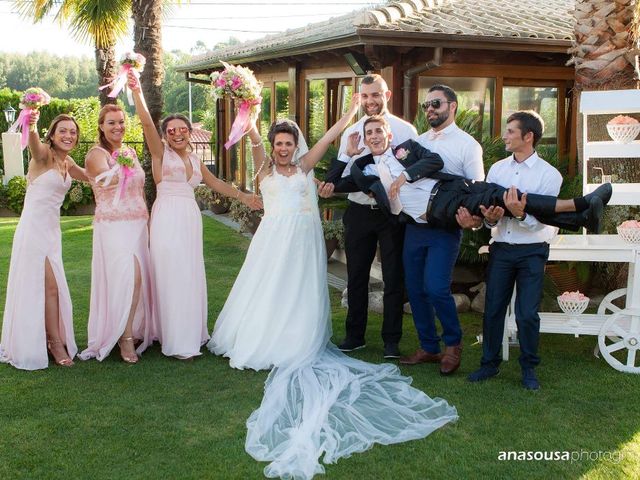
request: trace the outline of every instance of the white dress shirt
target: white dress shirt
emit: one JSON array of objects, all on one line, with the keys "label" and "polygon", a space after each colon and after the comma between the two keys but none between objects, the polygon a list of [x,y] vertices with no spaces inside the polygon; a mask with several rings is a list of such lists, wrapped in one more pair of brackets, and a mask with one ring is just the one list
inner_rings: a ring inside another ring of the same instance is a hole
[{"label": "white dress shirt", "polygon": [[[364,139],[363,126],[364,122],[370,116],[364,116],[343,132],[338,153],[338,160],[347,163],[342,176],[344,177],[350,174],[350,171],[353,161],[362,156],[369,154],[370,150],[364,144]],[[418,136],[415,127],[408,122],[387,112],[383,116],[389,123],[393,135],[392,144],[394,146],[398,145],[410,139],[416,140]],[[360,132],[360,138],[359,148],[364,148],[363,152],[357,156],[351,157],[347,156],[348,136],[355,131]],[[353,192],[348,195],[348,199],[357,203],[368,205],[368,204],[375,205],[375,200],[362,192]]]},{"label": "white dress shirt", "polygon": [[[411,183],[406,183],[399,189],[399,198],[402,205],[402,211],[413,218],[418,223],[427,223],[420,216],[425,214],[427,207],[430,194],[437,180],[427,177]],[[379,177],[377,166],[381,161],[385,162],[389,168],[393,180],[395,181],[405,170],[404,166],[395,158],[391,149],[388,149],[385,153],[379,156],[374,156],[375,164],[367,164],[362,172],[366,175],[374,175]]]},{"label": "white dress shirt", "polygon": [[[507,188],[514,186],[522,192],[558,196],[563,179],[558,170],[534,153],[522,163],[515,161],[513,155],[497,162],[491,167],[487,176],[487,182],[495,183]],[[527,214],[524,220],[520,221],[511,217],[504,216],[492,230],[492,241],[514,244],[526,244],[548,242],[556,235],[558,228],[542,224],[533,216]]]},{"label": "white dress shirt", "polygon": [[440,155],[444,163],[443,172],[461,176],[468,179],[480,181],[484,179],[483,154],[481,146],[471,135],[460,129],[454,122],[438,132],[432,129],[419,136],[417,142],[429,150]]}]

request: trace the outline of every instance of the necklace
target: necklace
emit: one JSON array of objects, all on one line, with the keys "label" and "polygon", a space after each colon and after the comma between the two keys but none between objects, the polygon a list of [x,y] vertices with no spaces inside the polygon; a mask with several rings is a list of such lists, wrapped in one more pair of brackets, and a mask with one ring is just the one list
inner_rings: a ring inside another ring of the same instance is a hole
[{"label": "necklace", "polygon": [[66,155],[65,154],[64,159],[60,160],[56,154],[55,150],[51,149],[52,156],[54,161],[54,167],[66,180],[66,176],[68,172],[67,167]]}]

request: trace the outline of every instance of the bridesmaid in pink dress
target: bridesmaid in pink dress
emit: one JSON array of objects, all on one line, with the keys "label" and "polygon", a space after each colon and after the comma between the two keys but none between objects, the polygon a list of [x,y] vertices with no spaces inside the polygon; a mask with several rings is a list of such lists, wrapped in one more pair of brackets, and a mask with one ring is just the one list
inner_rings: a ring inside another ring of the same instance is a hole
[{"label": "bridesmaid in pink dress", "polygon": [[241,192],[217,178],[210,172],[193,151],[190,143],[191,125],[188,119],[182,115],[170,115],[162,121],[161,128],[165,143],[158,133],[144,101],[138,80],[130,74],[129,83],[152,158],[153,176],[157,186],[157,197],[152,209],[150,227],[150,245],[152,272],[155,296],[154,313],[159,325],[159,337],[164,355],[186,360],[199,355],[201,347],[209,338],[207,324],[207,295],[203,253],[201,214],[194,197],[194,190],[202,181],[213,190],[233,198],[238,198],[252,208],[260,208],[261,204],[253,195]]},{"label": "bridesmaid in pink dress", "polygon": [[[85,163],[87,174],[95,195],[96,207],[94,222],[90,311],[88,325],[88,347],[78,356],[84,360],[95,358],[102,362],[118,342],[122,359],[128,363],[138,363],[138,357],[153,340],[152,296],[151,291],[148,239],[148,214],[144,198],[144,172],[138,160],[134,160],[133,174],[125,182],[112,155],[124,147],[125,115],[121,108],[115,105],[105,105],[99,113],[99,143],[88,152]],[[133,342],[137,340],[141,342],[136,351]]]},{"label": "bridesmaid in pink dress", "polygon": [[[29,132],[29,147],[32,158],[29,164],[27,179],[27,189],[23,210],[14,237],[10,265],[0,344],[0,361],[10,364],[20,369],[31,370],[42,369],[48,366],[47,350],[51,353],[56,364],[67,367],[72,366],[77,349],[74,338],[72,305],[62,261],[60,218],[60,208],[71,183],[71,177],[86,181],[84,170],[76,165],[68,153],[76,146],[79,136],[79,128],[75,120],[67,115],[58,115],[51,124],[43,145],[40,141],[36,128]],[[36,125],[40,113],[34,112],[31,117],[31,125]]]}]

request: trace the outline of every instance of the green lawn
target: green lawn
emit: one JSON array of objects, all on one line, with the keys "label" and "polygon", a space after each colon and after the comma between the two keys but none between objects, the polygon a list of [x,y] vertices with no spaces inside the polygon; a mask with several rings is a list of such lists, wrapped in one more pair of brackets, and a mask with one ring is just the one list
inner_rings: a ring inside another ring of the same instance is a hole
[{"label": "green lawn", "polygon": [[[265,464],[256,462],[244,452],[245,420],[260,403],[266,372],[240,371],[229,368],[226,360],[207,353],[193,362],[183,362],[163,357],[157,344],[144,354],[138,366],[122,363],[116,350],[105,362],[78,362],[71,370],[54,366],[44,371],[28,372],[0,364],[0,479],[260,479]],[[464,377],[478,366],[481,350],[474,339],[481,329],[481,317],[472,314],[463,316],[466,343],[461,371],[453,377],[441,378],[434,364],[401,369],[414,378],[414,385],[432,396],[442,396],[459,409],[460,421],[439,430],[425,439],[392,446],[379,446],[327,467],[326,479],[468,479],[560,478],[618,479],[638,478],[640,467],[640,376],[620,373],[592,355],[595,337],[542,335],[541,352],[543,363],[538,371],[542,389],[535,393],[520,388],[518,361],[505,362],[499,377],[483,384],[469,384]],[[210,322],[211,328],[244,258],[248,240],[208,218],[203,218],[208,282]],[[80,349],[85,348],[90,284],[91,217],[62,217],[65,266],[75,309],[76,340]],[[4,304],[11,240],[18,219],[0,219],[0,306]],[[499,461],[500,451],[576,452],[574,461]],[[374,362],[381,362],[380,317],[372,314],[366,348],[357,357]],[[339,307],[339,293],[332,291],[335,339],[342,339],[345,311]],[[409,353],[417,344],[410,317],[406,317],[402,350]]]}]

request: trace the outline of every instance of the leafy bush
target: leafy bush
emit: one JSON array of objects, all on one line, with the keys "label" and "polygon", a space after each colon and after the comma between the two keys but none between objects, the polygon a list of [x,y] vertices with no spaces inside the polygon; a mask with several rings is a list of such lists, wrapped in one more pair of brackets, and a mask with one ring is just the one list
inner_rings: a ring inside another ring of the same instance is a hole
[{"label": "leafy bush", "polygon": [[26,191],[26,178],[21,176],[14,176],[8,183],[6,187],[7,203],[8,208],[18,214],[22,213]]},{"label": "leafy bush", "polygon": [[336,221],[326,220],[322,220],[322,227],[325,240],[329,240],[334,239],[338,240],[338,244],[340,249],[344,249],[345,245],[344,230],[344,223],[340,220]]},{"label": "leafy bush", "polygon": [[[6,208],[7,206],[8,199],[7,194],[7,189],[1,181],[0,182],[0,208]],[[0,181],[2,177],[0,174]]]},{"label": "leafy bush", "polygon": [[77,206],[90,204],[95,201],[92,189],[89,184],[77,180],[73,180],[70,188],[66,195],[60,210],[64,216],[74,211]]},{"label": "leafy bush", "polygon": [[258,220],[263,216],[264,210],[258,210],[254,211],[237,199],[232,199],[230,203],[229,217],[240,225],[240,232],[250,232],[256,229],[251,227],[257,227]]}]

